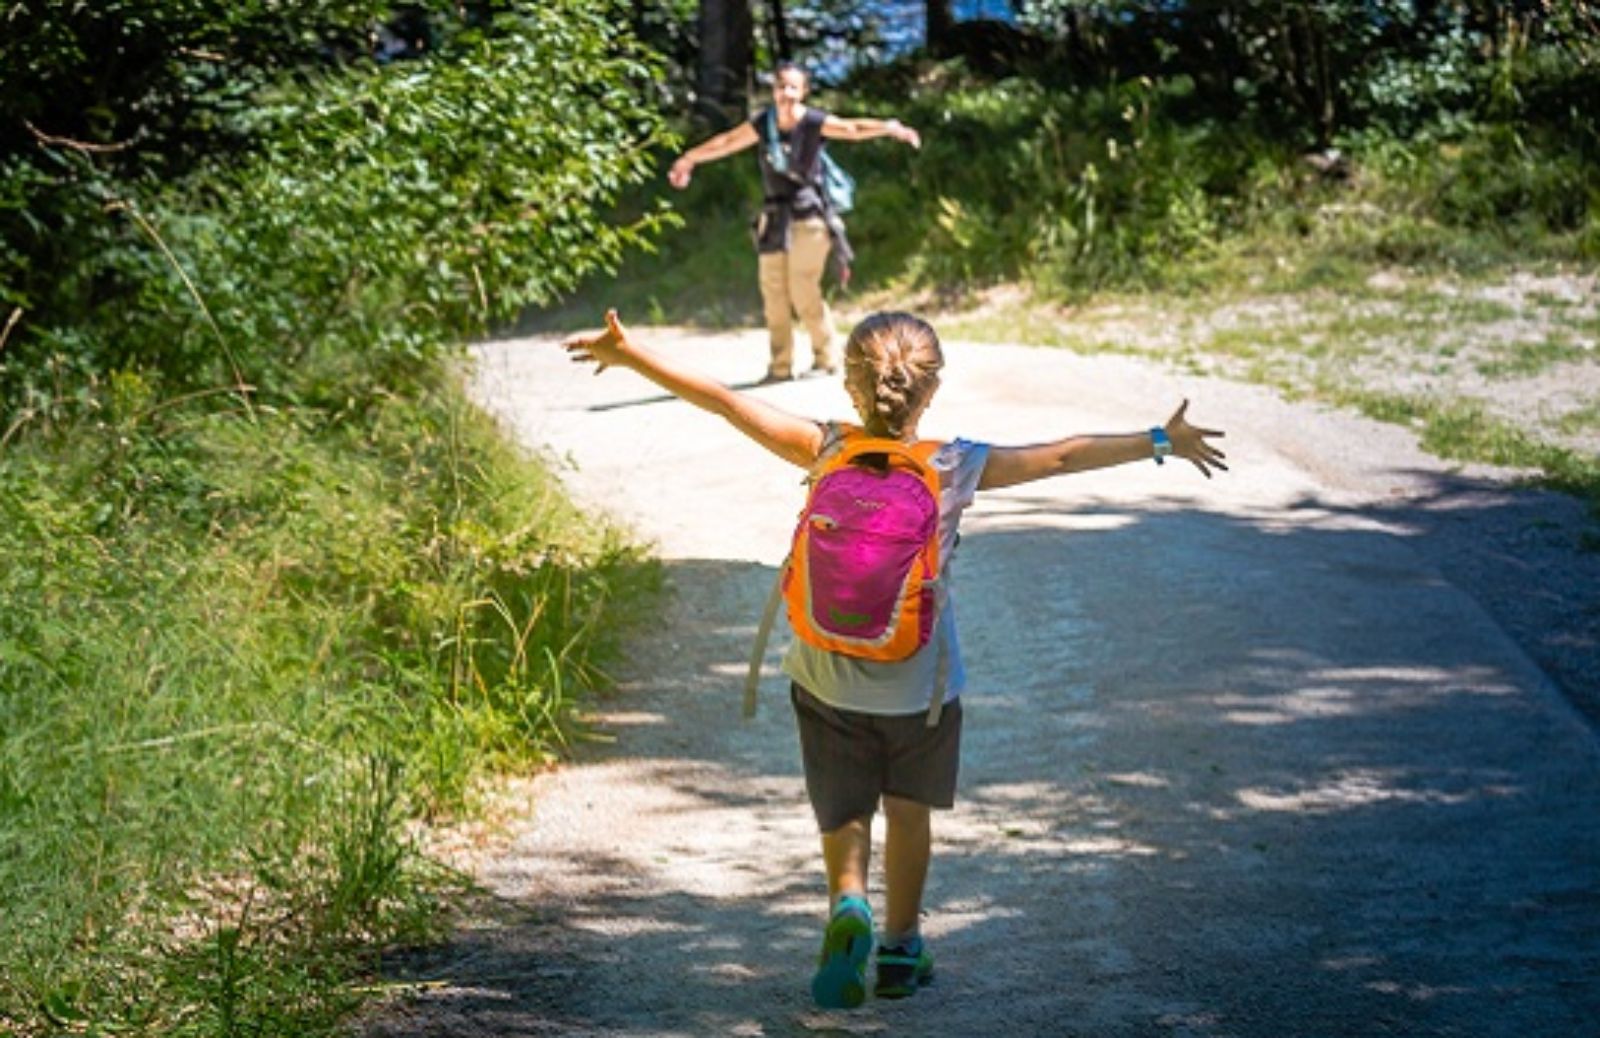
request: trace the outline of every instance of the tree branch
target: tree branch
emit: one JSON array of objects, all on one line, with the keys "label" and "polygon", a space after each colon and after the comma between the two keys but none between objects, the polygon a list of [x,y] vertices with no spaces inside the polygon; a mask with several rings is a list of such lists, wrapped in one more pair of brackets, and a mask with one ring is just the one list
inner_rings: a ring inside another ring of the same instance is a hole
[{"label": "tree branch", "polygon": [[49,147],[60,147],[91,154],[103,154],[120,152],[132,147],[137,143],[137,136],[132,140],[109,144],[100,144],[80,141],[46,133],[35,126],[25,118],[21,121],[39,143]]},{"label": "tree branch", "polygon": [[0,330],[0,351],[3,351],[10,334],[22,315],[24,310],[18,305],[13,310],[7,321],[3,330]]}]

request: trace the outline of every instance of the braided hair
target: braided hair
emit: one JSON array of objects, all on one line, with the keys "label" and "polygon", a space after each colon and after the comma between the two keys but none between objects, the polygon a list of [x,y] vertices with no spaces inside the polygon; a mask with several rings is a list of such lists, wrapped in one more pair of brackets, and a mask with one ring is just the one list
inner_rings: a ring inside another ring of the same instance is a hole
[{"label": "braided hair", "polygon": [[936,333],[926,322],[906,312],[877,312],[866,317],[852,330],[845,349],[845,385],[869,435],[897,439],[902,439],[938,385],[944,356]]}]

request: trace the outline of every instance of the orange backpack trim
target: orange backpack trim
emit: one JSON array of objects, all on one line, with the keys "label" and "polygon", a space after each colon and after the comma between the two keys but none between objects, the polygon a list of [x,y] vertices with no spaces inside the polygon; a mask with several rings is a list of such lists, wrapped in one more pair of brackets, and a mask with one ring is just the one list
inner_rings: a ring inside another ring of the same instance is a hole
[{"label": "orange backpack trim", "polygon": [[[796,577],[808,569],[806,528],[798,525],[781,579],[787,614],[794,636],[818,648],[848,656],[880,662],[895,662],[907,659],[922,647],[923,611],[939,609],[939,594],[924,595],[924,589],[938,583],[940,570],[938,526],[925,543],[900,590],[896,613],[901,619],[872,639],[856,638],[821,629],[811,622],[810,582]],[[918,476],[936,504],[940,501],[940,473],[931,466],[931,459],[944,444],[937,441],[919,441],[910,445],[898,440],[868,436],[856,426],[841,426],[844,442],[814,473],[811,484],[814,489],[826,476],[855,463],[862,455],[887,454],[890,466]],[[927,628],[932,629],[937,616],[928,618]],[[807,508],[812,499],[808,492]]]}]

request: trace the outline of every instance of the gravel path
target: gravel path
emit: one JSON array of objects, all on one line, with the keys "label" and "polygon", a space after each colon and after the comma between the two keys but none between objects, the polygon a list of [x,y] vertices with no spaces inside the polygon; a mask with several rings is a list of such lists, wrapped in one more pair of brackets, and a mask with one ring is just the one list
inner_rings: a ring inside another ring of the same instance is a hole
[{"label": "gravel path", "polygon": [[[1576,550],[1583,510],[1564,498],[1509,489],[1490,471],[1449,469],[1418,451],[1407,431],[1276,399],[1259,388],[1167,371],[1134,359],[950,342],[946,381],[923,432],[1007,441],[1147,425],[1187,394],[1195,422],[1225,426],[1233,472],[1209,484],[1186,467],[1139,465],[986,496],[965,522],[957,592],[971,679],[960,805],[939,817],[925,928],[939,962],[939,982],[912,1000],[832,1014],[812,1009],[806,988],[823,910],[822,880],[781,681],[773,669],[757,719],[740,721],[738,682],[756,619],[801,496],[797,473],[625,371],[594,378],[567,364],[549,339],[484,346],[474,391],[524,442],[567,458],[570,489],[658,543],[673,591],[659,624],[643,635],[595,721],[616,740],[584,748],[575,763],[510,787],[504,828],[462,855],[487,889],[446,946],[393,961],[390,976],[415,985],[363,1021],[364,1035],[772,1035],[835,1034],[1193,1036],[1593,1034],[1600,1006],[1600,744],[1580,708],[1596,703],[1599,557]],[[649,338],[732,382],[758,373],[765,348],[757,334],[701,336],[662,330]],[[840,387],[818,380],[761,390],[802,413],[844,416]]]}]

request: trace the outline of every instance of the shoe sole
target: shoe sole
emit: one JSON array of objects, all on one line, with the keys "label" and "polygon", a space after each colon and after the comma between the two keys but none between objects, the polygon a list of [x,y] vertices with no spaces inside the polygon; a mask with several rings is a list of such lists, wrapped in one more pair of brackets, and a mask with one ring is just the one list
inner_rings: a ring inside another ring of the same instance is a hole
[{"label": "shoe sole", "polygon": [[916,994],[920,989],[933,983],[933,977],[931,973],[917,978],[911,985],[879,986],[874,991],[875,997],[885,999],[900,999],[910,997]]},{"label": "shoe sole", "polygon": [[860,1006],[866,996],[865,968],[873,946],[871,922],[853,913],[844,913],[831,920],[825,932],[821,964],[812,981],[812,998],[821,1008],[848,1009]]},{"label": "shoe sole", "polygon": [[899,999],[913,996],[922,988],[934,983],[935,973],[930,959],[926,970],[915,971],[905,982],[886,985],[880,981],[874,989],[874,997],[886,999]]}]

